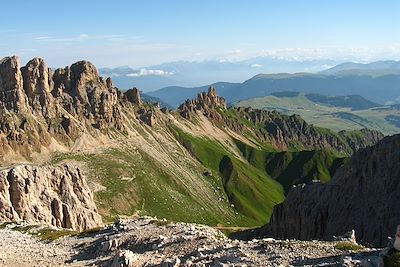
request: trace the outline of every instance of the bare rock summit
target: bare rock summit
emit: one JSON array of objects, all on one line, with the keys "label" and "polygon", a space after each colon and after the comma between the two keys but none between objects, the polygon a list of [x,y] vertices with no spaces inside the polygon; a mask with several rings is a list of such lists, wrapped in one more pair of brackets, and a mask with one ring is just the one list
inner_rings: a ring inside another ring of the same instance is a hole
[{"label": "bare rock summit", "polygon": [[197,98],[191,100],[189,99],[179,106],[178,109],[181,115],[186,118],[190,118],[190,113],[198,110],[203,111],[204,115],[211,117],[217,113],[213,112],[215,108],[219,108],[226,109],[227,107],[226,102],[224,98],[218,96],[216,91],[214,87],[210,86],[207,93],[206,92],[202,92],[197,95]]}]

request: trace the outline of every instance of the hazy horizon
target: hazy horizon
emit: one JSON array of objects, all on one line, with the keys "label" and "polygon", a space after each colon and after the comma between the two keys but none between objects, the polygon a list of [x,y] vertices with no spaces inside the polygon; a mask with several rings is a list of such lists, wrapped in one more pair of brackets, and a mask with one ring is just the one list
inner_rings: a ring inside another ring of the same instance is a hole
[{"label": "hazy horizon", "polygon": [[400,25],[397,15],[400,3],[396,1],[300,1],[212,1],[191,2],[173,1],[150,1],[146,2],[126,1],[73,1],[57,6],[46,0],[41,2],[2,3],[2,16],[0,30],[0,37],[3,41],[0,45],[1,56],[18,55],[23,63],[34,57],[43,57],[49,66],[60,67],[82,59],[88,60],[100,67],[109,67],[128,66],[136,68],[176,61],[203,61],[212,60],[224,62],[234,62],[261,56],[297,61],[323,59],[364,62],[392,59],[396,60],[400,59],[400,36],[395,34]]}]

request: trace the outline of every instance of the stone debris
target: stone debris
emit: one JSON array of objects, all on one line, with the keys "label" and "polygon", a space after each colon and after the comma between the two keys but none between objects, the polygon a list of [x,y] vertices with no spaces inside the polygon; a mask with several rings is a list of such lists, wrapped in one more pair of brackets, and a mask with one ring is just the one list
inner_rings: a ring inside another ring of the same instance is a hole
[{"label": "stone debris", "polygon": [[[228,238],[218,230],[207,226],[182,223],[172,223],[148,217],[133,219],[120,219],[117,223],[102,230],[79,237],[65,237],[51,242],[43,241],[25,234],[12,230],[8,227],[0,230],[0,266],[119,266],[246,266],[360,266],[361,262],[375,264],[375,260],[379,257],[379,251],[374,249],[364,249],[356,252],[344,251],[335,248],[336,242],[281,240],[277,240],[270,238],[246,241],[233,240]],[[367,266],[380,266],[378,265],[363,265]]]}]

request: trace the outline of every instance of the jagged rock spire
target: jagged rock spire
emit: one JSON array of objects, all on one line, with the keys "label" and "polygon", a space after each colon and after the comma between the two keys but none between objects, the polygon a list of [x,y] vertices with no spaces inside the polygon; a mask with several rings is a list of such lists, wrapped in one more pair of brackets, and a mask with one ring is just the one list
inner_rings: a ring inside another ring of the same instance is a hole
[{"label": "jagged rock spire", "polygon": [[142,102],[139,89],[135,88],[131,88],[133,89],[130,89],[125,92],[123,97],[126,101],[140,105],[142,104]]},{"label": "jagged rock spire", "polygon": [[226,102],[224,98],[218,96],[216,91],[214,87],[210,86],[208,89],[208,92],[202,92],[198,94],[196,99],[189,100],[189,99],[184,102],[186,103],[181,104],[178,109],[183,117],[188,118],[190,117],[190,112],[197,110],[202,110],[206,112],[207,113],[211,110],[216,108],[220,108],[225,109],[227,108]]},{"label": "jagged rock spire", "polygon": [[119,129],[123,128],[123,119],[118,101],[120,100],[117,89],[113,87],[111,79],[103,80],[95,66],[91,63],[87,61],[79,61],[63,69],[57,69],[53,76],[51,69],[47,67],[43,59],[35,58],[28,62],[26,66],[21,68],[18,57],[14,56],[5,58],[0,61],[0,107],[9,112],[22,113],[35,113],[35,115],[41,116],[50,123],[51,118],[61,117],[61,113],[68,113],[79,120],[83,119],[87,121],[98,128],[103,128],[108,126],[115,127]]},{"label": "jagged rock spire", "polygon": [[28,62],[26,66],[21,69],[23,80],[23,84],[24,90],[28,100],[29,105],[35,110],[50,110],[53,106],[53,97],[51,93],[53,90],[54,86],[51,69],[47,67],[43,59],[35,58]]},{"label": "jagged rock spire", "polygon": [[7,57],[0,60],[0,106],[9,111],[20,112],[24,112],[27,108],[27,99],[23,89],[23,82],[18,56],[13,56],[11,57]]}]

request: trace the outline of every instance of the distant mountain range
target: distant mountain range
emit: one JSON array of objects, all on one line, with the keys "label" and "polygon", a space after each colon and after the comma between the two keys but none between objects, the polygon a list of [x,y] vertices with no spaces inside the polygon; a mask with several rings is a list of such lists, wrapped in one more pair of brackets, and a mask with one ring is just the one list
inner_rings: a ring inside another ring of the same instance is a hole
[{"label": "distant mountain range", "polygon": [[[230,103],[246,99],[265,96],[274,92],[285,91],[295,91],[307,93],[314,93],[333,96],[359,95],[371,101],[381,104],[393,104],[400,103],[400,62],[394,61],[380,61],[367,64],[351,63],[341,64],[327,70],[317,73],[297,73],[259,74],[242,83],[234,83],[220,82],[212,84],[225,99]],[[158,97],[170,105],[175,107],[186,99],[195,97],[197,93],[205,89],[208,86],[203,86],[195,87],[169,86],[149,93],[149,95]]]},{"label": "distant mountain range", "polygon": [[349,62],[343,63],[338,65],[334,67],[320,72],[320,74],[331,75],[368,75],[375,76],[393,74],[400,74],[400,61],[386,60],[388,61],[378,61],[366,64]]},{"label": "distant mountain range", "polygon": [[[315,93],[334,96],[347,95],[360,95],[369,100],[380,104],[394,104],[400,102],[400,75],[394,75],[394,74],[375,77],[369,76],[350,75],[342,76],[334,76],[318,74],[298,73],[300,74],[260,74],[242,83],[228,83],[222,82],[213,84],[219,93],[230,103],[251,98],[265,96],[274,92],[285,91],[296,91],[308,93]],[[147,94],[157,97],[161,99],[170,105],[175,107],[186,99],[195,97],[197,93],[204,90],[207,86],[188,88],[175,86],[163,88]]]},{"label": "distant mountain range", "polygon": [[144,67],[134,69],[127,66],[115,68],[99,68],[101,76],[111,76],[116,86],[123,89],[128,89],[134,87],[138,87],[144,92],[153,91],[164,87],[175,86],[192,87],[211,84],[219,81],[242,82],[255,75],[260,73],[299,72],[318,72],[343,62],[342,61],[330,60],[308,60],[300,61],[285,59],[266,57],[257,57],[240,61],[211,60],[201,61],[179,61]]}]

